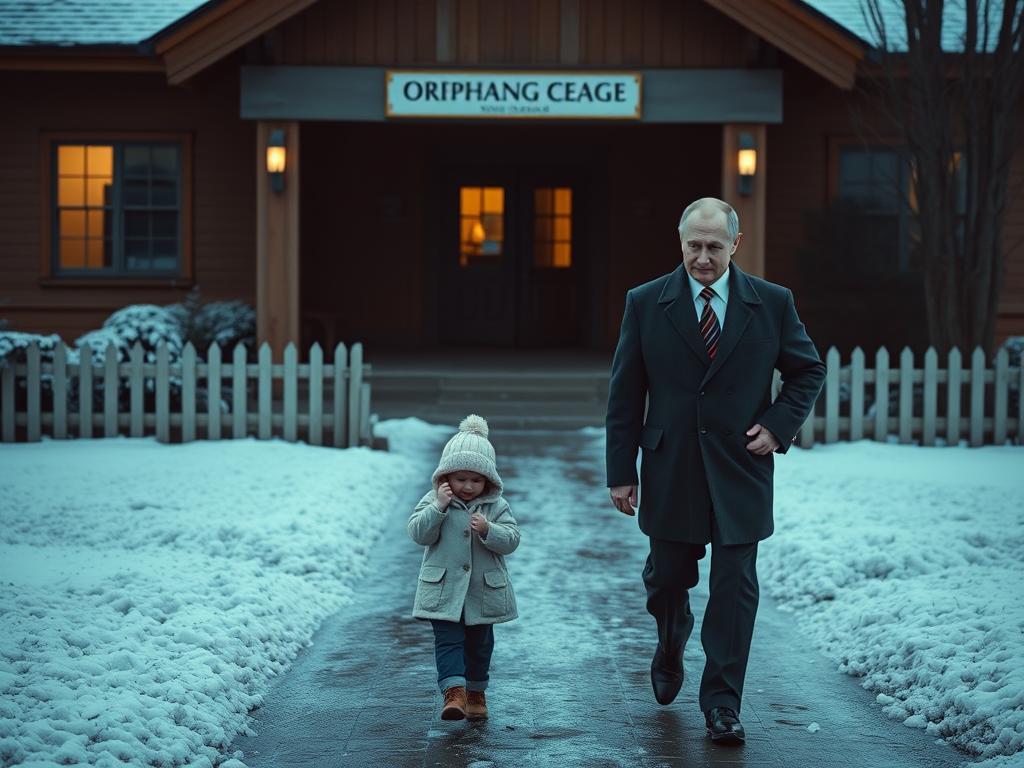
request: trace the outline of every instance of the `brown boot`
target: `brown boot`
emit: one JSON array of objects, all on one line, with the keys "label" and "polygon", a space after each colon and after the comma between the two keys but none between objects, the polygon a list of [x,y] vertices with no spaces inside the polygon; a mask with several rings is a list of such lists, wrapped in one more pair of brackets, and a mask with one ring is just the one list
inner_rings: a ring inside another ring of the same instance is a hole
[{"label": "brown boot", "polygon": [[441,720],[459,720],[464,719],[466,715],[467,697],[465,686],[453,686],[444,691],[444,704],[441,715]]},{"label": "brown boot", "polygon": [[468,691],[467,699],[466,714],[467,718],[473,720],[482,719],[486,719],[488,716],[485,693],[482,691]]}]

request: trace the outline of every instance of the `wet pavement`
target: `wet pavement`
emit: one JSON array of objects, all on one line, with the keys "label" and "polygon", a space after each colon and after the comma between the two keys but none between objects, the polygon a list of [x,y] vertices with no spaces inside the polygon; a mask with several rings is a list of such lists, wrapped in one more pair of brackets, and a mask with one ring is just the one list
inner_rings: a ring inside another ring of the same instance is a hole
[{"label": "wet pavement", "polygon": [[696,696],[704,660],[699,641],[710,555],[701,562],[701,582],[690,596],[697,622],[684,656],[686,677],[681,695],[667,708],[655,703],[648,672],[656,640],[655,623],[645,610],[641,572],[648,547],[634,520],[611,508],[604,485],[602,442],[581,432],[508,432],[492,432],[506,493],[522,531],[522,545],[507,561],[519,604],[520,620],[498,626],[488,694],[489,721],[440,721],[430,625],[409,616],[422,550],[405,533],[405,519],[425,488],[410,489],[408,509],[396,510],[393,531],[377,544],[379,568],[367,578],[356,601],[326,621],[307,648],[268,694],[265,705],[252,713],[252,736],[238,738],[227,754],[238,748],[251,768],[356,766],[500,768],[525,766],[660,767],[725,765],[857,768],[953,768],[969,758],[923,733],[886,718],[869,693],[803,640],[792,617],[761,596],[741,715],[748,736],[745,747],[715,746],[707,739]]}]

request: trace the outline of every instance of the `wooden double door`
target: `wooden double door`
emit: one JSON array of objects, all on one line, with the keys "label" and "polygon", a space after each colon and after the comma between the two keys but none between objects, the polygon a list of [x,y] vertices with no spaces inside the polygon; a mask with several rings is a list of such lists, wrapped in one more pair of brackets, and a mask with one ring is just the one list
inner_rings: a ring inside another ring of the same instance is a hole
[{"label": "wooden double door", "polygon": [[547,169],[523,167],[474,167],[452,169],[445,177],[440,194],[439,301],[441,338],[449,345],[498,347],[567,347],[581,344],[584,303],[586,198],[580,174],[570,169]]}]

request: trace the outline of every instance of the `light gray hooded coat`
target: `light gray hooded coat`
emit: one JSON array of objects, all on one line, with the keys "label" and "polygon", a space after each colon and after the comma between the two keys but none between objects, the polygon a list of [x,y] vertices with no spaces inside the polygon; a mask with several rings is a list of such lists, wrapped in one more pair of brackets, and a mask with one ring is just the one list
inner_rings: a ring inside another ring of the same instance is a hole
[{"label": "light gray hooded coat", "polygon": [[[509,504],[501,495],[501,487],[489,482],[482,495],[467,504],[457,497],[453,498],[444,512],[438,509],[436,488],[424,495],[409,518],[407,529],[413,541],[425,547],[412,615],[421,619],[435,619],[457,622],[464,616],[465,625],[493,624],[510,621],[518,617],[515,594],[509,579],[504,557],[516,549],[520,540],[519,528],[511,513]],[[470,517],[475,511],[485,516],[490,526],[485,540],[469,528]]]}]

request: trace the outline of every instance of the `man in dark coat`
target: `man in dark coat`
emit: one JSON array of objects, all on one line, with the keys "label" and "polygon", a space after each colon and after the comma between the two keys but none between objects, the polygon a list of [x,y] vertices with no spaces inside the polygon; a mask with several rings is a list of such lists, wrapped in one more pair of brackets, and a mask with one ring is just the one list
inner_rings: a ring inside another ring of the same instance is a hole
[{"label": "man in dark coat", "polygon": [[[710,737],[715,741],[741,743],[746,739],[738,714],[759,594],[755,567],[757,542],[772,534],[773,452],[785,453],[810,412],[824,382],[825,368],[796,312],[791,290],[744,273],[730,261],[742,238],[736,212],[724,201],[706,197],[686,207],[679,224],[683,261],[673,272],[629,290],[612,368],[607,415],[607,481],[614,506],[631,516],[637,503],[637,451],[642,448],[639,524],[651,543],[644,574],[648,610],[657,620],[659,641],[650,670],[657,702],[670,704],[682,686],[682,652],[694,625],[687,592],[698,582],[698,564],[709,541],[712,546],[710,593],[700,635],[707,659],[698,697]],[[771,398],[773,369],[780,370],[783,386],[774,403]]]}]

